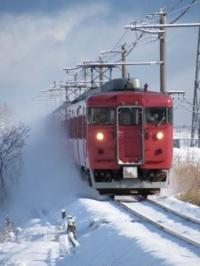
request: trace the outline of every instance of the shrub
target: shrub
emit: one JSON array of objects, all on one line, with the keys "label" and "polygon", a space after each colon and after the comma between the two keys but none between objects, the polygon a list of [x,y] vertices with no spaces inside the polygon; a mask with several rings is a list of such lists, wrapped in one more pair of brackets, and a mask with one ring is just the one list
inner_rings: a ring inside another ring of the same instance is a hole
[{"label": "shrub", "polygon": [[179,199],[184,201],[189,202],[198,206],[200,206],[200,189],[192,189],[188,191],[180,194],[178,197]]},{"label": "shrub", "polygon": [[175,153],[174,163],[172,171],[171,180],[171,190],[176,193],[180,193],[179,194],[178,198],[184,201],[186,201],[197,205],[200,206],[200,165],[199,160],[192,150],[187,150],[187,151],[183,157],[183,152],[178,154]]}]

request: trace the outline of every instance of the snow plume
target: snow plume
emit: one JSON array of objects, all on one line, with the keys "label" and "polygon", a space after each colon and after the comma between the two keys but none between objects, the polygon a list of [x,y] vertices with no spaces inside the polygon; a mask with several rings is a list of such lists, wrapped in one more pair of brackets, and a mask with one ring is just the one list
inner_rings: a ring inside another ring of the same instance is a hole
[{"label": "snow plume", "polygon": [[81,180],[80,175],[67,153],[66,146],[66,140],[62,134],[62,133],[53,131],[44,125],[44,121],[40,122],[43,126],[33,125],[28,142],[24,152],[24,167],[18,190],[13,197],[10,208],[8,209],[12,210],[11,217],[14,217],[15,221],[22,218],[35,217],[39,217],[45,214],[45,217],[50,210],[61,208],[81,195],[86,196],[89,188],[86,183]]}]

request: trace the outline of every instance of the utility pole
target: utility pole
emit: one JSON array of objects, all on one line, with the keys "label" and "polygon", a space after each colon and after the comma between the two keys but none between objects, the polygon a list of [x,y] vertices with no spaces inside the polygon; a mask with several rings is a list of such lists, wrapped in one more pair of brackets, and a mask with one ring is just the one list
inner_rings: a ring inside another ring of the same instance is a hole
[{"label": "utility pole", "polygon": [[91,87],[94,87],[94,68],[92,67],[90,68],[91,74]]},{"label": "utility pole", "polygon": [[160,68],[160,91],[164,93],[167,93],[167,87],[166,80],[167,82],[166,73],[166,30],[161,26],[164,24],[166,24],[167,20],[166,11],[165,13],[164,9],[160,9],[160,14],[159,12],[160,18],[160,26],[161,24],[159,36],[160,40],[160,63],[161,61]]},{"label": "utility pole", "polygon": [[151,34],[158,34],[160,38],[160,91],[164,93],[167,93],[166,79],[166,30],[164,29],[168,28],[193,27],[199,27],[200,23],[188,23],[168,24],[166,23],[167,17],[167,15],[163,9],[161,9],[159,13],[160,19],[160,23],[158,24],[138,24],[134,23],[127,25],[124,26],[125,29],[135,30],[139,30],[139,31]]},{"label": "utility pole", "polygon": [[[99,85],[101,86],[103,83],[103,65],[100,65],[99,70],[100,75],[99,76]],[[102,63],[103,63],[103,60],[101,56],[99,58],[99,62]]]},{"label": "utility pole", "polygon": [[122,52],[122,63],[125,63],[123,64],[122,65],[122,78],[128,78],[128,73],[126,64],[127,58],[127,52],[126,43],[124,43],[121,48]]},{"label": "utility pole", "polygon": [[200,87],[199,73],[200,71],[200,28],[199,26],[198,35],[197,53],[196,56],[196,65],[195,76],[194,87],[193,106],[192,118],[191,137],[191,141],[190,146],[193,147],[195,146],[195,142],[194,137],[195,139],[195,132],[198,138],[198,147],[200,147],[200,91],[199,93]]},{"label": "utility pole", "polygon": [[84,75],[84,80],[86,83],[87,79],[87,71],[86,67],[83,67]]}]

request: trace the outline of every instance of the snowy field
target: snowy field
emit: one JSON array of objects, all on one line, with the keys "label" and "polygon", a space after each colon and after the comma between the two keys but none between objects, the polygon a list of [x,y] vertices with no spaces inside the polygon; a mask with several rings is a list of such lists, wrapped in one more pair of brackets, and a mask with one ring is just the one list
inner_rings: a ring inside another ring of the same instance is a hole
[{"label": "snowy field", "polygon": [[200,149],[195,147],[193,148],[181,148],[183,149],[174,148],[174,164],[177,163],[188,163],[195,164],[193,165],[199,164],[200,160]]},{"label": "snowy field", "polygon": [[[9,216],[16,226],[21,228],[16,242],[12,239],[0,244],[0,266],[32,266],[54,265],[87,266],[155,265],[200,265],[200,250],[157,229],[122,209],[108,198],[98,198],[97,194],[92,190],[80,179],[79,174],[68,157],[64,143],[60,142],[50,130],[36,127],[32,133],[25,151],[23,175],[20,180],[20,184],[10,201],[0,215],[0,223],[3,227],[5,217]],[[70,254],[64,257],[60,257],[60,248],[56,229],[61,223],[61,208],[66,208],[67,213],[74,216],[76,220],[78,240],[81,245],[77,248],[70,247]],[[165,201],[167,205],[200,219],[200,208],[176,200],[173,196],[169,196]],[[175,156],[179,153],[184,161],[184,151],[187,155],[189,152],[176,149]]]}]

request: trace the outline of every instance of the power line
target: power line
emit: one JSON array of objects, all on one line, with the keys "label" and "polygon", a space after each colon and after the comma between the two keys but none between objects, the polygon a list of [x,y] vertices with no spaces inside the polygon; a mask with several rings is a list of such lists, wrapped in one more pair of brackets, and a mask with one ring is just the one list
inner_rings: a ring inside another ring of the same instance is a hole
[{"label": "power line", "polygon": [[169,23],[173,24],[174,23],[187,13],[192,6],[196,1],[197,0],[192,0],[189,6],[187,6],[183,12],[176,18]]},{"label": "power line", "polygon": [[[178,6],[182,1],[183,3],[183,0],[177,0],[177,1],[176,5],[174,5],[169,8],[168,7],[168,12],[173,12],[171,11],[175,10],[176,7],[174,6]],[[173,2],[174,2],[174,1],[173,0]]]},{"label": "power line", "polygon": [[171,15],[175,13],[180,12],[180,11],[185,9],[189,7],[194,7],[196,5],[200,4],[200,0],[195,0],[197,1],[192,4],[191,3],[176,9],[172,11],[170,11],[169,10],[168,15]]},{"label": "power line", "polygon": [[111,47],[111,51],[112,51],[117,48],[119,47],[119,44],[120,46],[122,41],[126,35],[128,31],[128,29],[127,29],[125,30],[124,31],[124,32],[116,43],[113,47],[112,49]]},{"label": "power line", "polygon": [[[128,51],[126,52],[126,56],[127,56],[136,48],[143,45],[150,43],[150,42],[155,41],[159,39],[159,35],[157,38],[147,37],[146,37],[144,32],[139,32],[139,34],[138,35],[136,31],[136,37],[133,43],[129,45],[128,46]],[[173,23],[179,19],[193,6],[199,3],[200,3],[200,1],[194,0],[192,0],[190,4],[186,6],[182,7],[178,9],[175,9],[175,7],[171,7],[169,14],[173,14],[183,9],[184,8],[183,12],[176,18],[170,23]],[[158,20],[159,16],[158,17],[159,13],[156,13],[152,15],[149,15],[142,20],[144,25],[150,22],[152,22]],[[118,47],[119,47],[120,43],[124,40],[127,34],[128,30],[127,28],[120,37],[115,43],[111,49],[110,51],[112,51]],[[119,56],[116,54],[111,54],[113,55],[105,56],[104,56],[103,60],[106,61],[107,61],[116,57],[117,56]],[[84,69],[81,68],[79,72],[78,71],[78,76],[77,81],[80,80],[80,77],[83,73]],[[92,62],[99,62],[99,57],[98,57]],[[123,59],[119,58],[121,59],[115,60],[115,63],[119,62]],[[181,2],[183,1],[179,1],[179,5]],[[148,42],[148,39],[152,39],[150,40]],[[96,79],[99,77],[97,76],[98,77],[94,79]],[[106,72],[105,70],[104,74]]]},{"label": "power line", "polygon": [[[136,36],[136,40],[130,45],[129,44],[129,49],[127,53],[127,56],[137,47],[139,42],[144,34],[144,31],[142,34],[141,32],[139,36]],[[117,48],[118,48],[120,44],[125,37],[128,31],[127,28],[123,33],[119,39],[113,46],[110,50],[111,51],[112,51]],[[193,0],[189,6],[188,5],[177,10],[173,10],[175,9],[173,7],[172,10],[174,11],[169,14],[182,10],[181,9],[185,8],[181,15],[182,16],[193,6],[196,1],[197,0]],[[150,19],[148,15],[148,20],[147,18],[144,23],[144,19],[143,22],[144,24],[148,22],[152,22],[158,19],[158,15],[157,17],[155,14],[150,16],[153,17]],[[112,54],[112,55],[103,57],[105,58],[103,59],[107,61],[111,60],[117,56],[117,54]],[[180,14],[179,17],[172,21],[174,21],[174,22],[180,18]],[[120,59],[115,62],[117,62],[121,61],[121,59]],[[95,59],[95,62],[99,61],[97,60],[99,59]],[[154,40],[155,41],[159,39],[159,38],[155,39]],[[152,41],[152,40],[150,41],[151,43]],[[142,45],[141,43],[140,46]]]},{"label": "power line", "polygon": [[[192,0],[190,4],[180,8],[176,10],[173,9],[175,8],[172,8],[173,12],[171,11],[167,14],[169,15],[179,11],[183,9],[185,10],[180,14],[180,15],[170,22],[170,24],[173,24],[174,23],[189,11],[189,9],[195,5],[200,3],[200,1],[194,0]],[[138,43],[138,42],[141,38],[142,37],[142,33],[144,33],[143,31],[139,37],[137,37],[136,41],[133,42],[132,46],[127,54],[128,55],[137,47]],[[155,16],[154,15],[154,19],[148,20],[151,21],[151,22],[156,20]],[[155,41],[159,39],[158,37]],[[180,2],[182,2],[181,0]]]}]

